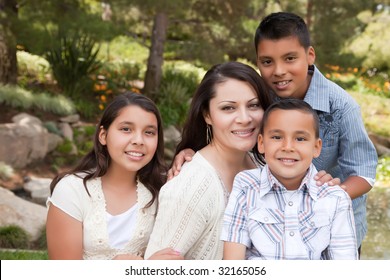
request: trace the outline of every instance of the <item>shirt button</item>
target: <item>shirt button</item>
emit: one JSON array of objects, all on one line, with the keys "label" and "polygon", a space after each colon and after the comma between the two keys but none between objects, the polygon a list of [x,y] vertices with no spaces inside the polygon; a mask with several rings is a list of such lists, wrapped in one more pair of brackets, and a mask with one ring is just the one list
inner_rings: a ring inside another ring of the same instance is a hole
[{"label": "shirt button", "polygon": [[291,230],[289,234],[291,237],[294,236],[294,232],[292,231]]},{"label": "shirt button", "polygon": [[315,222],[311,222],[310,224],[313,228],[315,226]]},{"label": "shirt button", "polygon": [[288,204],[289,206],[293,206],[293,202],[291,201],[289,201]]},{"label": "shirt button", "polygon": [[266,222],[269,220],[268,217],[265,217],[264,220]]}]

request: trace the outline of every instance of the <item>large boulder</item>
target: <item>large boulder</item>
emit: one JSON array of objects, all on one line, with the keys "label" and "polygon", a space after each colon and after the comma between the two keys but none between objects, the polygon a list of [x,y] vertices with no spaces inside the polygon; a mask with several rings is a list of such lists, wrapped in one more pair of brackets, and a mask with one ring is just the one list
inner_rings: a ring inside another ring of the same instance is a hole
[{"label": "large boulder", "polygon": [[16,225],[22,228],[30,235],[31,241],[36,241],[40,236],[42,230],[46,224],[47,209],[43,206],[30,202],[17,196],[12,192],[4,188],[0,187],[0,226],[2,227],[12,225]]},{"label": "large boulder", "polygon": [[0,160],[13,167],[18,168],[22,168],[35,161],[43,159],[49,151],[49,134],[47,130],[39,119],[25,113],[21,113],[13,117],[13,123],[0,124],[0,144]]}]

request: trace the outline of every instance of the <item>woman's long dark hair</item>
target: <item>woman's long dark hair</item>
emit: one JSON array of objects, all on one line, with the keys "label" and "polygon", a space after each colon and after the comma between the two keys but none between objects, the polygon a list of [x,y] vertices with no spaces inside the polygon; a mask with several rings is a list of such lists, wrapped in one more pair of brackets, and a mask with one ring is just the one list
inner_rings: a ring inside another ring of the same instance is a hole
[{"label": "woman's long dark hair", "polygon": [[[220,84],[230,79],[234,79],[246,82],[255,90],[261,106],[265,111],[272,102],[272,98],[265,83],[256,70],[248,65],[238,62],[226,62],[224,63],[215,65],[205,74],[193,97],[186,122],[183,127],[182,138],[176,149],[175,156],[182,150],[186,148],[190,148],[195,151],[198,151],[207,145],[206,138],[206,129],[207,125],[204,118],[209,112],[209,105],[210,101],[216,94],[216,85]],[[264,164],[264,159],[257,149],[257,144],[253,147],[252,151],[258,161]]]},{"label": "woman's long dark hair", "polygon": [[[116,97],[107,107],[104,111],[100,121],[96,127],[94,138],[94,148],[80,160],[76,167],[67,172],[62,173],[55,177],[51,183],[50,188],[52,194],[57,183],[65,176],[69,174],[75,175],[83,179],[84,186],[89,195],[87,187],[87,181],[105,175],[111,162],[111,159],[106,146],[102,145],[99,140],[99,132],[102,128],[107,131],[122,109],[130,105],[138,106],[144,110],[152,113],[156,116],[158,127],[158,142],[156,151],[151,161],[137,172],[138,179],[152,193],[152,200],[145,206],[148,207],[157,199],[159,190],[166,181],[166,167],[164,159],[164,147],[162,121],[159,111],[154,102],[145,96],[137,93],[127,92]],[[80,173],[84,173],[82,178]]]}]

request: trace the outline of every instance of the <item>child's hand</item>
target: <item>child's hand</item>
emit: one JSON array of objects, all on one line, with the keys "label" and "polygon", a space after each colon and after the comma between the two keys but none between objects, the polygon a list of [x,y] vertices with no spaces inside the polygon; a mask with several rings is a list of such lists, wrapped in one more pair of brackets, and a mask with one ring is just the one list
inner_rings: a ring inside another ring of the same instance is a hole
[{"label": "child's hand", "polygon": [[167,179],[169,180],[176,176],[180,173],[181,168],[185,161],[191,161],[193,156],[196,153],[191,149],[184,149],[177,154],[174,159],[173,162],[171,169],[168,170],[168,177]]},{"label": "child's hand", "polygon": [[326,183],[330,186],[339,185],[341,184],[341,180],[338,178],[333,178],[332,175],[328,174],[326,171],[322,170],[316,174],[314,178],[316,181],[317,186],[320,186]]},{"label": "child's hand", "polygon": [[150,260],[184,260],[184,257],[177,251],[171,248],[167,248],[156,252],[151,256],[147,259]]}]

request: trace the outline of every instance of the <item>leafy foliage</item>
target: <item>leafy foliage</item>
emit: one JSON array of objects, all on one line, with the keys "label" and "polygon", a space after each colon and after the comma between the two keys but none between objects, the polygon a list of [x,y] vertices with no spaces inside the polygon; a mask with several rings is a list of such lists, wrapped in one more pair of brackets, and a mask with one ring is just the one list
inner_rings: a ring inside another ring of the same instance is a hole
[{"label": "leafy foliage", "polygon": [[47,80],[51,73],[50,65],[47,60],[40,56],[31,54],[31,53],[24,51],[17,51],[18,71],[18,84],[26,86],[30,80],[32,80],[37,83],[43,83]]},{"label": "leafy foliage", "polygon": [[172,64],[165,66],[163,74],[163,80],[160,88],[160,92],[154,98],[163,118],[164,126],[174,125],[181,126],[185,121],[190,102],[190,99],[194,92],[200,80],[200,69],[193,67],[189,68],[189,64]]},{"label": "leafy foliage", "polygon": [[34,94],[30,91],[17,86],[12,86],[6,85],[0,87],[0,104],[2,103],[6,105],[14,108],[23,109],[38,109],[47,112],[51,112],[55,114],[62,115],[69,115],[75,113],[75,107],[71,100],[61,95],[56,96],[52,96],[47,93]]},{"label": "leafy foliage", "polygon": [[96,48],[96,41],[88,35],[84,34],[79,35],[77,34],[70,38],[66,36],[60,36],[59,40],[59,44],[54,44],[52,48],[47,52],[46,56],[52,68],[53,74],[58,83],[66,95],[73,98],[85,98],[82,94],[91,90],[92,86],[92,82],[89,76],[95,72],[100,68],[101,62],[96,58],[100,48]]},{"label": "leafy foliage", "polygon": [[388,28],[390,21],[390,16],[388,12],[380,12],[373,14],[367,11],[368,12],[361,13],[358,18],[363,22],[367,24],[366,28],[357,36],[356,35],[350,43],[346,45],[344,52],[351,53],[362,60],[361,65],[368,69],[373,69],[381,71],[386,71],[390,70],[390,53],[387,42],[390,40],[390,32]]},{"label": "leafy foliage", "polygon": [[0,247],[5,248],[28,248],[29,244],[29,237],[27,233],[20,227],[15,225],[11,225],[9,226],[1,227],[0,230]]}]

